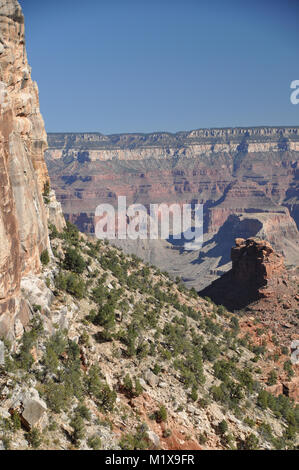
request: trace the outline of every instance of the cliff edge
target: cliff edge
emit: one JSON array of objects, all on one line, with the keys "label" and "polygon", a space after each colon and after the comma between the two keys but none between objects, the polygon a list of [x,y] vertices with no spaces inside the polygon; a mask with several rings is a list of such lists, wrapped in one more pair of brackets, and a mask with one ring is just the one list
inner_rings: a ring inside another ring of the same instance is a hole
[{"label": "cliff edge", "polygon": [[[47,138],[42,117],[39,108],[38,89],[36,83],[32,81],[25,48],[24,29],[24,19],[20,5],[16,0],[0,0],[0,208],[0,242],[1,246],[0,259],[0,335],[13,335],[15,322],[19,320],[23,325],[29,320],[29,312],[20,296],[20,283],[22,275],[40,272],[40,253],[49,247],[47,216],[50,210],[44,202],[43,193],[50,181],[44,158],[44,152],[47,147]],[[61,226],[64,222],[61,214],[57,224]]]},{"label": "cliff edge", "polygon": [[231,248],[232,269],[215,281],[210,286],[200,291],[200,295],[209,297],[214,301],[223,305],[230,309],[241,309],[256,301],[267,298],[277,296],[285,289],[287,274],[284,264],[284,260],[283,256],[275,252],[269,242],[255,238],[250,238],[246,240],[238,237],[235,241],[236,246]]}]

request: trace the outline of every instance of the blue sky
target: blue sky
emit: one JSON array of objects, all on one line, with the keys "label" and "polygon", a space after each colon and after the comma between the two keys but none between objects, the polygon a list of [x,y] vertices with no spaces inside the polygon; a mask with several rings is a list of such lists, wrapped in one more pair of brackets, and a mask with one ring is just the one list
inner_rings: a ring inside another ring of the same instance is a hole
[{"label": "blue sky", "polygon": [[20,0],[25,16],[27,50],[33,78],[38,82],[42,111],[48,132],[69,132],[92,131],[107,133],[167,131],[173,132],[204,127],[267,125],[299,125],[299,106],[290,103],[290,82],[299,78],[299,0],[293,0],[51,0]]}]

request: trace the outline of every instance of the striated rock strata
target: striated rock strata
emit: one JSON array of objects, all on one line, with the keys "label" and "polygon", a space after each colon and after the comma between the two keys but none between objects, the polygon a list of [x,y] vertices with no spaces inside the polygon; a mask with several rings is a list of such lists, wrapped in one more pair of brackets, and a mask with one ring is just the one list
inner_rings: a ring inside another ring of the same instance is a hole
[{"label": "striated rock strata", "polygon": [[174,276],[181,276],[190,288],[202,289],[230,268],[229,249],[237,236],[246,238],[254,236],[267,239],[285,258],[288,265],[299,265],[298,198],[299,127],[262,127],[256,128],[201,129],[196,131],[176,133],[130,134],[105,136],[101,134],[48,134],[49,148],[45,154],[52,182],[66,217],[78,226],[81,231],[94,233],[94,210],[99,203],[109,203],[116,206],[118,195],[126,195],[128,204],[138,202],[147,206],[151,203],[186,203],[195,202],[204,204],[204,245],[201,251],[190,253],[183,251],[181,245],[163,241],[117,242],[127,252],[137,254],[147,261],[167,270]]},{"label": "striated rock strata", "polygon": [[[49,246],[48,241],[47,214],[49,210],[44,205],[43,192],[49,178],[44,158],[44,152],[47,147],[47,138],[42,117],[40,113],[37,84],[31,80],[31,71],[27,61],[24,37],[24,18],[17,0],[0,0],[0,208],[0,241],[1,245],[0,262],[0,335],[13,333],[15,322],[23,324],[28,321],[29,312],[20,294],[20,283],[22,275],[32,272],[37,273],[40,268],[40,253]],[[61,216],[57,220],[58,225],[64,224]]]}]

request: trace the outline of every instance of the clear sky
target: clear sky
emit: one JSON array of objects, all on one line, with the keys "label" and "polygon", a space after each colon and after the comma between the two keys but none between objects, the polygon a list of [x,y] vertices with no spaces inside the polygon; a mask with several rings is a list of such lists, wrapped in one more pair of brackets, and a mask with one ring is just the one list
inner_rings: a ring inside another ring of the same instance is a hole
[{"label": "clear sky", "polygon": [[173,132],[204,127],[271,125],[299,125],[299,106],[290,103],[290,82],[299,79],[299,0],[44,0],[20,0],[25,15],[27,50],[33,78],[38,82],[42,111],[48,132],[69,132],[92,131],[106,133],[168,131]]}]

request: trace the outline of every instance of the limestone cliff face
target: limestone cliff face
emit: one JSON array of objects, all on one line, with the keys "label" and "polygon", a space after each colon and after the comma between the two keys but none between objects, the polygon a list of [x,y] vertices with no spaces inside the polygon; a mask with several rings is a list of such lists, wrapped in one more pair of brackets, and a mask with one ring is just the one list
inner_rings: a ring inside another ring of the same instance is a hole
[{"label": "limestone cliff face", "polygon": [[40,253],[48,247],[47,211],[43,199],[44,187],[49,178],[44,158],[44,152],[47,146],[47,138],[42,117],[40,113],[37,84],[31,80],[31,71],[27,61],[24,37],[24,18],[17,0],[0,0],[0,208],[0,241],[1,245],[0,260],[0,335],[11,331],[18,316],[24,324],[28,315],[20,297],[20,282],[22,275],[32,272],[38,272],[40,268]]},{"label": "limestone cliff face", "polygon": [[49,156],[54,159],[69,156],[80,159],[85,154],[90,161],[105,161],[115,158],[119,160],[142,160],[150,158],[167,159],[182,155],[186,158],[196,158],[201,155],[208,155],[235,152],[246,149],[248,153],[267,152],[278,152],[282,150],[299,151],[299,127],[252,127],[250,128],[229,128],[201,129],[173,134],[164,132],[147,134],[125,134],[105,135],[98,133],[70,133],[66,134],[58,133],[49,134]]}]

